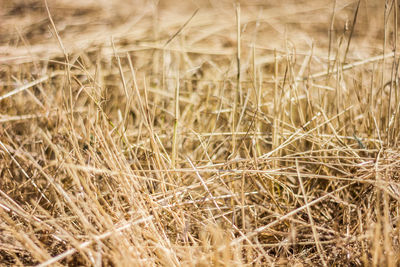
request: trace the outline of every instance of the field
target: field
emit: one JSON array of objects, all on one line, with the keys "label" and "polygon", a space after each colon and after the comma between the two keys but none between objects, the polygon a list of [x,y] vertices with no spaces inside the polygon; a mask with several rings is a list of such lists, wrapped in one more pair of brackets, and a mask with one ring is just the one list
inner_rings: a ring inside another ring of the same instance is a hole
[{"label": "field", "polygon": [[0,0],[0,192],[0,265],[83,266],[400,266],[400,103],[398,31],[399,1],[323,0],[251,1],[105,0]]}]

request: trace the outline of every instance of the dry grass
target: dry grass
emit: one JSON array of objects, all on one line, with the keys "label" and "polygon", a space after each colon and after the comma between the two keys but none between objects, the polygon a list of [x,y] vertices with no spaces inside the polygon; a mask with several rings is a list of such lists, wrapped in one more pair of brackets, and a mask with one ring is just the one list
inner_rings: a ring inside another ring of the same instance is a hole
[{"label": "dry grass", "polygon": [[245,265],[286,266],[399,266],[400,134],[400,92],[398,81],[397,20],[398,0],[376,1],[244,1],[238,6],[232,1],[121,1],[94,1],[48,0],[48,12],[43,0],[0,0],[0,51],[0,262],[5,265],[138,266],[240,266]]}]

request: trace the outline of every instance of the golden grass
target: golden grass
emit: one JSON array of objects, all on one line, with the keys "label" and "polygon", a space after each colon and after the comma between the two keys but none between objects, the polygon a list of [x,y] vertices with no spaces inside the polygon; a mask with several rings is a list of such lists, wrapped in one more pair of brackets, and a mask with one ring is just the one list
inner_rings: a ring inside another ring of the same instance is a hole
[{"label": "golden grass", "polygon": [[74,266],[240,266],[244,265],[269,266],[399,266],[400,134],[400,94],[398,80],[397,21],[398,1],[315,1],[218,1],[179,1],[175,0],[147,1],[84,1],[48,0],[48,8],[43,0],[1,0],[0,54],[0,262],[5,265]]}]

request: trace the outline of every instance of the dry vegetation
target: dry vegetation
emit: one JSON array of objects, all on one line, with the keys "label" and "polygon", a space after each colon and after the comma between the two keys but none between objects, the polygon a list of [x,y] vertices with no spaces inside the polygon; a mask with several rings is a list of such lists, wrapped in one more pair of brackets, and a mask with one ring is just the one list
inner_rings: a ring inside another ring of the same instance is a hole
[{"label": "dry vegetation", "polygon": [[303,1],[244,1],[239,5],[232,1],[198,1],[48,0],[48,11],[43,0],[0,0],[0,262],[5,265],[134,266],[240,266],[244,265],[287,266],[399,266],[400,221],[399,217],[400,183],[400,94],[398,80],[399,57],[397,43],[398,1],[311,0]]}]

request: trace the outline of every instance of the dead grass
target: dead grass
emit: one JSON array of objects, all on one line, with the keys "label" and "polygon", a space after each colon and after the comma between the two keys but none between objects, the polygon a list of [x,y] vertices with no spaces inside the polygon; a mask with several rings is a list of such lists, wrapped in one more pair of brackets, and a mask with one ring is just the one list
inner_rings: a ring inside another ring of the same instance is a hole
[{"label": "dead grass", "polygon": [[400,132],[397,35],[397,1],[350,1],[243,1],[240,6],[231,1],[48,1],[48,13],[42,0],[1,1],[0,33],[0,262],[5,265],[136,266],[239,266],[246,265],[283,266],[399,266]]}]

